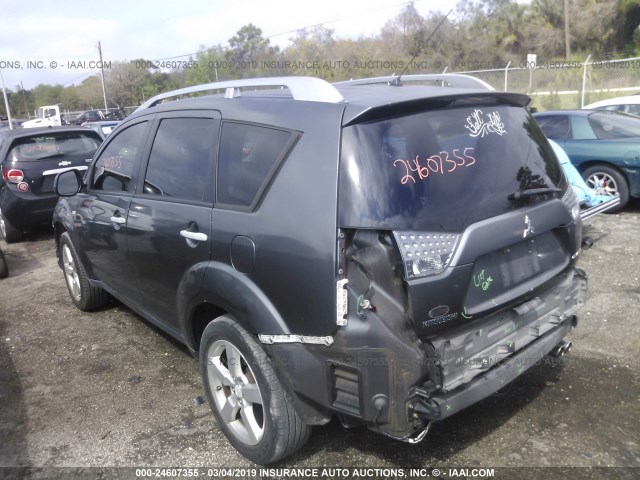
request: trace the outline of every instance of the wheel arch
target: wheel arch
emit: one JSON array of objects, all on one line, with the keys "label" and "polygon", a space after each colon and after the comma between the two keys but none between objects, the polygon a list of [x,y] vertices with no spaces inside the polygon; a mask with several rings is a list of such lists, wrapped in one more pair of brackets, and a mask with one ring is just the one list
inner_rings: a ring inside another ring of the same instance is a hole
[{"label": "wheel arch", "polygon": [[[188,347],[194,356],[198,355],[203,332],[210,323],[222,315],[230,316],[249,333],[256,336],[261,333],[276,334],[289,334],[290,332],[284,320],[263,292],[247,276],[220,262],[209,262],[204,269],[202,280],[198,293],[193,295],[191,300],[181,305],[179,299],[179,312],[185,312],[182,321],[183,335]],[[307,425],[319,425],[327,423],[332,418],[329,411],[295,392],[288,377],[280,370],[285,367],[276,361],[272,365],[279,380],[292,399],[295,410]],[[267,355],[271,356],[273,352],[256,338],[257,342],[261,345]],[[185,298],[186,284],[180,286],[181,298]]]},{"label": "wheel arch", "polygon": [[64,225],[59,221],[55,221],[53,225],[55,237],[55,250],[58,263],[58,266],[62,267],[59,249],[60,249],[60,239],[63,233],[68,232]]},{"label": "wheel arch", "polygon": [[[266,295],[248,276],[221,262],[209,262],[201,264],[189,275],[185,275],[179,287],[178,311],[182,312],[181,329],[190,349],[194,352],[198,350],[201,335],[209,322],[222,314],[230,314],[251,334],[290,334],[289,329],[279,312]],[[194,281],[195,278],[201,278],[201,282]]]},{"label": "wheel arch", "polygon": [[[585,162],[580,165],[579,172],[588,186],[588,179],[587,175],[591,175],[601,168],[603,173],[614,177],[617,187],[617,192],[620,196],[620,205],[608,211],[607,213],[616,213],[622,210],[627,204],[630,198],[637,193],[637,183],[631,175],[630,177],[630,172],[610,162],[599,160]],[[634,193],[634,182],[636,185],[636,190]],[[608,173],[603,170],[609,170]],[[589,172],[590,169],[595,171]]]},{"label": "wheel arch", "polygon": [[595,166],[601,165],[615,170],[619,173],[624,177],[628,185],[629,182],[626,173],[620,168],[616,165],[608,161],[604,160],[588,160],[581,163],[576,167],[581,174],[588,169]]}]

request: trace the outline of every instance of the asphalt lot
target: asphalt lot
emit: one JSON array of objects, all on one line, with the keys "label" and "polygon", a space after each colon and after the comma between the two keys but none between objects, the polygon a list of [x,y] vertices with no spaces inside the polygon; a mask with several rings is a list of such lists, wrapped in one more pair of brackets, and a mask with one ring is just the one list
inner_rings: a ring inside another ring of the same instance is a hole
[{"label": "asphalt lot", "polygon": [[[195,466],[242,467],[253,466],[230,446],[216,425],[207,405],[198,405],[195,398],[203,394],[197,364],[184,349],[115,300],[99,312],[81,313],[71,302],[55,259],[53,233],[47,230],[31,233],[23,244],[1,244],[9,262],[10,276],[0,284],[0,467]],[[337,466],[342,467],[532,467],[640,467],[640,321],[640,202],[635,201],[620,215],[600,215],[587,222],[595,245],[582,253],[579,264],[590,276],[588,303],[579,313],[580,323],[570,337],[574,344],[570,354],[560,361],[540,363],[497,394],[435,426],[423,442],[415,446],[396,442],[360,428],[345,430],[335,421],[315,429],[306,447],[281,467]],[[629,470],[612,470],[610,477],[631,474]]]}]

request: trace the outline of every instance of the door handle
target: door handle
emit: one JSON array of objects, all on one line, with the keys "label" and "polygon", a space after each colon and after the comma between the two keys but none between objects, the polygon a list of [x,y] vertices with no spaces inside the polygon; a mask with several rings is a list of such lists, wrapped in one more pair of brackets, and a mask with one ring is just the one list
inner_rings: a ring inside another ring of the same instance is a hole
[{"label": "door handle", "polygon": [[113,223],[120,224],[124,224],[126,223],[126,219],[124,217],[118,216],[111,216],[110,219]]},{"label": "door handle", "polygon": [[188,239],[200,242],[203,241],[207,241],[208,237],[205,233],[199,232],[194,232],[186,230],[181,230],[180,233],[181,236]]}]

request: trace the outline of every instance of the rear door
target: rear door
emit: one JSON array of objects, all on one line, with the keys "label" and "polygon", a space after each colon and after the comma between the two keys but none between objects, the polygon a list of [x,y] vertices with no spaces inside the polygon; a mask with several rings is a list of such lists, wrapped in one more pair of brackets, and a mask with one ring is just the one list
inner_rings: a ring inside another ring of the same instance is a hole
[{"label": "rear door", "polygon": [[128,228],[129,208],[139,172],[141,160],[146,148],[151,119],[142,119],[122,130],[108,141],[90,170],[87,193],[78,194],[77,210],[74,215],[77,234],[75,240],[79,245],[78,251],[84,256],[83,261],[89,271],[90,276],[103,282],[108,288],[116,291],[130,298],[135,291],[127,254],[126,233]]},{"label": "rear door", "polygon": [[220,120],[218,112],[182,111],[159,115],[153,127],[153,140],[143,180],[131,202],[128,219],[129,266],[135,275],[140,306],[167,327],[176,330],[178,317],[177,300],[182,280],[200,282],[201,278],[187,278],[197,268],[197,264],[208,262],[210,255],[211,217],[214,195],[214,172]]}]

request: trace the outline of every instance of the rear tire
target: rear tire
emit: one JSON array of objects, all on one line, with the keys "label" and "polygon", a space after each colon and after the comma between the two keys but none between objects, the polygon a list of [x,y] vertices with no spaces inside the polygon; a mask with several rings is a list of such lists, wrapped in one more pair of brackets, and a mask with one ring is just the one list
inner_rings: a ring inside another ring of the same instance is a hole
[{"label": "rear tire", "polygon": [[4,240],[8,243],[13,243],[20,242],[23,237],[23,230],[14,226],[8,221],[0,209],[0,234]]},{"label": "rear tire", "polygon": [[231,317],[225,315],[213,320],[204,330],[200,346],[200,368],[207,399],[221,429],[231,444],[245,457],[258,464],[269,464],[289,456],[305,444],[309,437],[312,428],[302,422],[294,408],[291,399],[280,383],[264,351],[254,338]]},{"label": "rear tire", "polygon": [[620,205],[603,213],[616,213],[621,211],[627,204],[630,196],[628,183],[624,175],[614,168],[604,164],[598,164],[589,167],[582,172],[582,176],[588,186],[593,189],[600,195],[611,195],[620,194]]},{"label": "rear tire", "polygon": [[7,278],[9,273],[8,268],[8,267],[4,253],[1,249],[0,252],[0,279],[2,279]]},{"label": "rear tire", "polygon": [[59,257],[61,261],[66,284],[73,302],[80,311],[89,311],[104,306],[108,300],[108,295],[102,288],[96,287],[91,285],[85,270],[76,252],[68,233],[64,232],[60,237],[59,246]]}]

